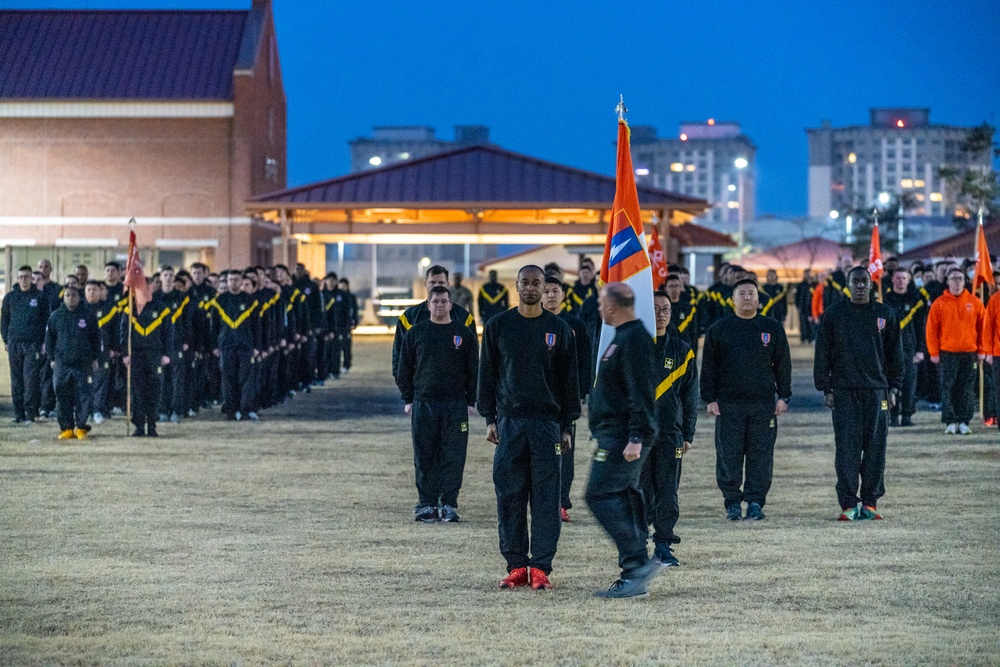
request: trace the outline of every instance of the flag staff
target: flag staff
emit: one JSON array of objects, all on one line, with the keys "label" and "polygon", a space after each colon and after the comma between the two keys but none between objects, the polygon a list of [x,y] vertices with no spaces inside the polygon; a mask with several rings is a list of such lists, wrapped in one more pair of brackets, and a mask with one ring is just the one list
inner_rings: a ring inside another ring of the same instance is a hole
[{"label": "flag staff", "polygon": [[[879,261],[881,263],[879,224],[878,217],[878,210],[877,207],[873,209],[873,214],[874,226],[873,239],[877,239],[878,247],[877,249],[873,247],[870,248],[870,255],[874,256],[874,252],[878,251]],[[877,282],[876,299],[878,303],[883,303],[881,274],[877,276],[876,284]],[[872,271],[870,267],[868,271]]]},{"label": "flag staff", "polygon": [[[985,382],[984,371],[985,361],[981,359],[978,363],[979,371],[979,413],[981,418],[985,421],[985,413],[984,409],[985,405],[984,397],[985,389]],[[978,211],[978,225],[976,239],[976,250],[974,254],[977,260],[977,272],[979,267],[979,239],[981,234],[983,234],[983,227],[984,207],[980,205]],[[979,284],[979,300],[984,302],[985,286],[984,281]],[[985,261],[989,262],[988,255]]]},{"label": "flag staff", "polygon": [[[135,309],[135,291],[133,287],[129,285],[128,292],[128,323],[127,353],[129,360],[126,370],[126,435],[128,435],[132,409],[131,400],[132,370],[132,332],[134,327],[133,320]],[[130,238],[134,239],[134,231],[136,224],[136,220],[133,216],[128,223],[130,231]],[[130,245],[128,259],[126,264],[131,265],[133,256],[131,244]],[[130,275],[129,269],[132,267],[128,266],[126,270],[126,275]]]},{"label": "flag staff", "polygon": [[620,122],[624,122],[624,115],[629,111],[624,104],[622,93],[620,96],[620,100],[618,104],[615,108],[615,110],[618,114],[618,118]]}]

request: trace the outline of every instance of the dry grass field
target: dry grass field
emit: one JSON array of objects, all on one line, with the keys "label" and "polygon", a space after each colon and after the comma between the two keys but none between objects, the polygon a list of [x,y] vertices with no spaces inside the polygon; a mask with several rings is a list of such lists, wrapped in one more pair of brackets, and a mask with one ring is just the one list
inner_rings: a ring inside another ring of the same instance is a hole
[{"label": "dry grass field", "polygon": [[573,519],[563,530],[550,593],[496,590],[504,565],[498,551],[490,446],[481,419],[473,424],[459,524],[419,525],[409,514],[415,498],[408,422],[390,382],[388,340],[359,340],[357,369],[347,378],[264,414],[259,424],[222,422],[216,413],[179,425],[163,425],[159,440],[126,438],[122,420],[101,425],[87,444],[57,445],[54,424],[14,428],[6,404],[0,438],[0,665],[482,665],[774,665],[1000,665],[1000,438],[996,429],[946,439],[936,413],[918,413],[916,428],[891,431],[883,522],[837,523],[831,421],[811,387],[811,350],[794,346],[797,391],[790,415],[780,421],[773,486],[764,523],[726,523],[715,481],[710,418],[705,416],[682,477],[679,567],[663,573],[645,600],[604,601],[590,595],[615,579],[615,552],[580,500],[591,448],[581,431]]}]

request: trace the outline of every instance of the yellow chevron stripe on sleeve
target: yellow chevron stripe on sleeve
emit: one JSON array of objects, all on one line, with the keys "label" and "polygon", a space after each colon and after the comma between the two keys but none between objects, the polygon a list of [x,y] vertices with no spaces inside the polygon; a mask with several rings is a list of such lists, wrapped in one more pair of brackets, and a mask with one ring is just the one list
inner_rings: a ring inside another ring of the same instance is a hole
[{"label": "yellow chevron stripe on sleeve", "polygon": [[924,306],[924,304],[922,301],[917,303],[909,312],[900,322],[900,328],[901,330],[911,323],[913,317],[918,310]]},{"label": "yellow chevron stripe on sleeve", "polygon": [[507,293],[506,287],[503,287],[499,293],[495,297],[491,297],[485,290],[485,287],[481,287],[479,296],[492,306],[499,302]]},{"label": "yellow chevron stripe on sleeve", "polygon": [[468,327],[472,326],[474,323],[474,318],[472,314],[470,313],[465,322],[465,326]]},{"label": "yellow chevron stripe on sleeve", "polygon": [[412,326],[406,318],[405,314],[401,314],[399,318],[399,322],[404,326],[404,330],[409,330]]},{"label": "yellow chevron stripe on sleeve", "polygon": [[683,364],[664,379],[659,385],[656,390],[654,400],[658,400],[662,395],[668,391],[677,380],[685,374],[689,363],[694,359],[694,352],[690,349]]},{"label": "yellow chevron stripe on sleeve", "polygon": [[112,318],[121,310],[119,306],[116,305],[103,317],[98,321],[99,328],[102,328],[109,323]]},{"label": "yellow chevron stripe on sleeve", "polygon": [[178,308],[173,314],[171,319],[172,323],[176,323],[179,318],[181,317],[186,306],[190,302],[190,297],[185,297]]},{"label": "yellow chevron stripe on sleeve", "polygon": [[692,307],[691,311],[685,319],[681,323],[678,327],[678,332],[684,332],[689,325],[692,321],[697,309],[696,307]]}]

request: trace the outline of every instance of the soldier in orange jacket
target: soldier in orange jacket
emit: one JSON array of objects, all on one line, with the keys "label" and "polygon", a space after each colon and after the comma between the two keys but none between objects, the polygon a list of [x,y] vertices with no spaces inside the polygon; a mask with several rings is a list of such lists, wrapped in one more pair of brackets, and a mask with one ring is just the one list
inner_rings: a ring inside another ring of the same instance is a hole
[{"label": "soldier in orange jacket", "polygon": [[935,300],[929,311],[926,327],[926,347],[932,362],[938,365],[941,383],[942,407],[942,422],[947,424],[945,434],[971,434],[969,423],[972,419],[975,407],[975,366],[977,358],[982,362],[987,353],[983,338],[985,310],[980,300],[965,289],[965,275],[959,268],[952,268],[947,275],[948,290]]},{"label": "soldier in orange jacket", "polygon": [[983,341],[986,353],[987,370],[992,368],[994,384],[994,414],[999,416],[994,417],[994,423],[1000,428],[1000,358],[1000,308],[1000,289],[990,299],[984,320],[983,335]]}]

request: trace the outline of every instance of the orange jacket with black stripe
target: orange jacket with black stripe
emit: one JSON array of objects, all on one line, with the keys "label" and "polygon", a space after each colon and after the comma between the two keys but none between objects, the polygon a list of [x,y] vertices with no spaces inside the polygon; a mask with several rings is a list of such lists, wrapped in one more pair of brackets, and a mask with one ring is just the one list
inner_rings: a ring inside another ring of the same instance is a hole
[{"label": "orange jacket with black stripe", "polygon": [[950,352],[975,352],[988,353],[983,338],[985,309],[980,300],[965,289],[958,297],[946,291],[934,301],[928,314],[926,329],[926,345],[928,353],[931,357],[939,356],[941,351]]}]

